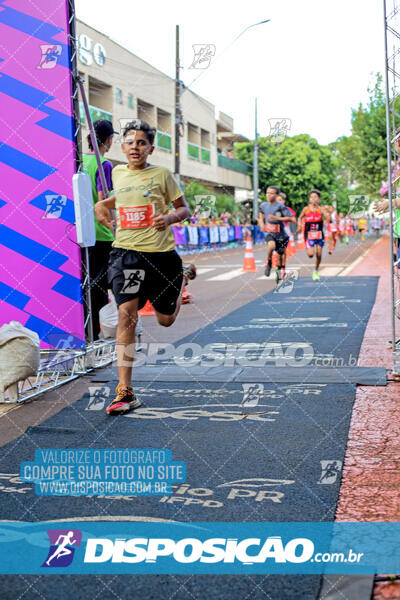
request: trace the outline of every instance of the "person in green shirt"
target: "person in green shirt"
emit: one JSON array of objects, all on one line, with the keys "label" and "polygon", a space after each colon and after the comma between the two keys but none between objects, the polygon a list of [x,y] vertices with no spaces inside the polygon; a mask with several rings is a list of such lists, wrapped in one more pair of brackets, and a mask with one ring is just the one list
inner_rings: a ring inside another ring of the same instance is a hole
[{"label": "person in green shirt", "polygon": [[[89,265],[91,284],[91,302],[94,340],[99,338],[100,331],[99,310],[108,303],[107,265],[114,237],[109,228],[99,223],[95,216],[95,224],[96,242],[94,246],[89,248]],[[109,120],[98,120],[93,123],[108,190],[112,190],[112,180],[111,173],[114,165],[103,156],[111,149],[114,131],[112,124]],[[104,192],[90,135],[88,135],[90,154],[83,154],[83,169],[91,178],[93,201],[93,205],[106,197]]]}]

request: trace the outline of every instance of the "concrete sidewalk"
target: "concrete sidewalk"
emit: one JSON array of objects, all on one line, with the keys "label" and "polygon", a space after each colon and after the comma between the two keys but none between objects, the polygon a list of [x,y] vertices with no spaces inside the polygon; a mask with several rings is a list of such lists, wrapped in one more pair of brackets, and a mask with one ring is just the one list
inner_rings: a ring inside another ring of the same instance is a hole
[{"label": "concrete sidewalk", "polygon": [[[378,387],[358,387],[352,416],[342,482],[336,517],[336,521],[382,521],[387,522],[400,520],[400,471],[398,462],[400,458],[400,383],[391,381],[386,388]],[[389,262],[390,250],[389,238],[385,237],[372,247],[364,258],[348,275],[367,276],[375,275],[380,277],[376,301],[365,334],[359,357],[359,366],[383,366],[389,369],[389,380],[392,366],[392,355],[387,343],[391,338],[391,292]],[[400,599],[400,582],[395,583],[377,583],[374,589],[373,600]]]}]

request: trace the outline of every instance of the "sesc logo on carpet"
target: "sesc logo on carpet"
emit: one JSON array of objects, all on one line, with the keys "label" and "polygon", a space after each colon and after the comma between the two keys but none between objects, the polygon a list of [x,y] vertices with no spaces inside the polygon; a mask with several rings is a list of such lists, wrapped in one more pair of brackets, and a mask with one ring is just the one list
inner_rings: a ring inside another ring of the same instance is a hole
[{"label": "sesc logo on carpet", "polygon": [[58,529],[53,529],[51,530],[47,530],[50,542],[50,547],[47,558],[41,566],[44,567],[66,567],[70,565],[74,557],[75,549],[80,546],[82,537],[82,531],[75,529],[68,530]]}]

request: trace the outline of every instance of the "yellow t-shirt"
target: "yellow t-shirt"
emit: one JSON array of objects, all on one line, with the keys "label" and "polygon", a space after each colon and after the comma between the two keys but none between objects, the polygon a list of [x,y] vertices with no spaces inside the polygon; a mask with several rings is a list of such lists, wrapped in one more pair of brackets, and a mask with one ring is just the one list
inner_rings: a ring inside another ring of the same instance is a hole
[{"label": "yellow t-shirt", "polygon": [[365,218],[360,218],[358,221],[359,230],[360,229],[365,229],[366,227],[367,222]]},{"label": "yellow t-shirt", "polygon": [[127,165],[117,165],[112,172],[112,177],[115,199],[116,219],[117,223],[115,240],[112,247],[148,252],[161,252],[173,250],[175,246],[174,236],[170,227],[163,231],[157,231],[152,224],[152,216],[167,214],[169,210],[168,204],[182,196],[182,192],[170,171],[163,167],[151,165],[141,170],[130,170]]}]

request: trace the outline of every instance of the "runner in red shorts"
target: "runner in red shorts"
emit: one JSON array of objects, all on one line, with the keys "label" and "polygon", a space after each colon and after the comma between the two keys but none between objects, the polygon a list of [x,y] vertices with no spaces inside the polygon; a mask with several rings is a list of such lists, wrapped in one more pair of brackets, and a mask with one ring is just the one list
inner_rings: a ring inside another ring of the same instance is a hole
[{"label": "runner in red shorts", "polygon": [[305,244],[307,255],[311,258],[315,257],[315,268],[312,277],[314,281],[318,281],[320,277],[318,272],[322,257],[322,251],[324,244],[324,213],[319,204],[321,196],[320,190],[314,190],[309,191],[309,204],[302,211],[298,220],[298,232],[304,231]]}]

